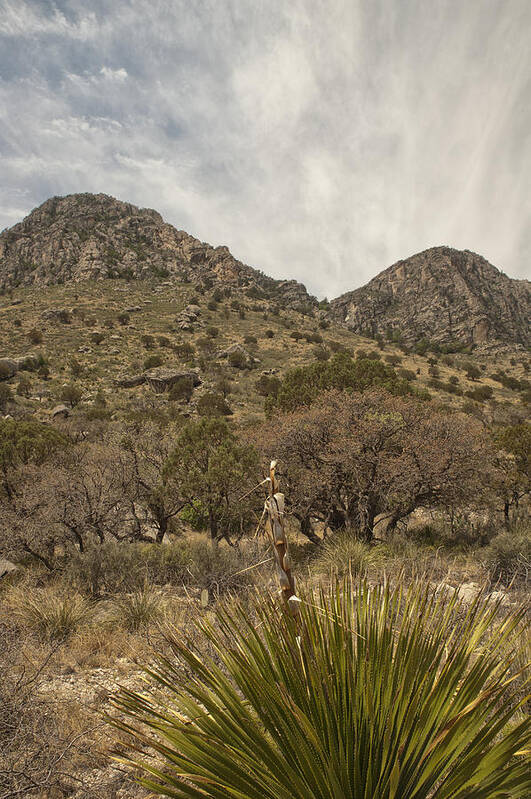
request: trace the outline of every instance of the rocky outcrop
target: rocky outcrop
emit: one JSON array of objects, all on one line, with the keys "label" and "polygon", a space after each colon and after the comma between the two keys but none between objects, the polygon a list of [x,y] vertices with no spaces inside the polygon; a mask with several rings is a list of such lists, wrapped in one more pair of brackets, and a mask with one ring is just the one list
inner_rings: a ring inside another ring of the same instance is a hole
[{"label": "rocky outcrop", "polygon": [[[156,211],[137,207],[103,194],[86,193],[51,198],[33,211],[20,223],[0,234],[0,285],[4,287],[43,285],[122,277],[130,279],[170,278],[174,277],[194,283],[228,285],[280,300],[288,308],[291,304],[312,305],[317,301],[308,295],[303,285],[294,281],[276,281],[235,259],[226,246],[213,247],[166,223]],[[165,280],[166,289],[171,286],[171,281]]]},{"label": "rocky outcrop", "polygon": [[149,371],[145,375],[146,381],[155,393],[162,393],[170,389],[177,382],[184,378],[191,381],[193,387],[200,385],[202,381],[197,373],[192,371],[185,372],[172,370],[162,368],[158,368]]},{"label": "rocky outcrop", "polygon": [[529,322],[531,314],[531,285],[528,281],[510,279],[482,257],[467,250],[460,251],[447,247],[435,247],[398,262],[379,274],[365,286],[343,295],[330,303],[330,316],[361,335],[384,335],[391,330],[409,345],[424,338],[441,344],[458,343],[465,345],[488,345],[493,342],[529,345],[531,341]]}]

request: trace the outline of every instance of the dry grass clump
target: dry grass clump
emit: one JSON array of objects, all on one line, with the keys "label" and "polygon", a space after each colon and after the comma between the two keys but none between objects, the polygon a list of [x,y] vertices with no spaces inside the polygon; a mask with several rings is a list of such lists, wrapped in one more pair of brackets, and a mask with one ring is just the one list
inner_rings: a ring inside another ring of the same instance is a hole
[{"label": "dry grass clump", "polygon": [[500,582],[506,585],[513,582],[519,585],[527,585],[531,578],[531,531],[528,523],[522,523],[512,530],[503,532],[494,537],[485,551],[484,558],[484,563],[492,583]]},{"label": "dry grass clump", "polygon": [[318,555],[312,563],[311,570],[334,575],[341,577],[351,574],[353,576],[365,576],[370,567],[376,564],[379,559],[378,550],[359,540],[349,530],[335,534],[325,540]]},{"label": "dry grass clump", "polygon": [[79,594],[66,595],[61,588],[53,586],[28,589],[28,586],[21,585],[13,588],[7,595],[7,604],[13,614],[15,620],[21,625],[31,630],[43,641],[61,641],[68,638],[81,627],[92,622],[94,614],[94,605]]},{"label": "dry grass clump", "polygon": [[129,632],[137,632],[148,628],[162,619],[164,614],[164,609],[160,592],[146,583],[142,588],[131,593],[119,596],[113,600],[110,618],[115,620]]}]

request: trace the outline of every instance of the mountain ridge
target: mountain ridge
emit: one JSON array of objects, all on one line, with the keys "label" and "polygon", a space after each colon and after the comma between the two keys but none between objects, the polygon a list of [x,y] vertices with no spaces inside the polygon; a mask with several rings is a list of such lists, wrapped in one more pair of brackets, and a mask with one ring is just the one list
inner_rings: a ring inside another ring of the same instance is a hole
[{"label": "mountain ridge", "polygon": [[[157,210],[139,207],[104,194],[81,193],[49,198],[18,223],[0,233],[0,284],[4,290],[19,286],[46,285],[112,278],[141,279],[175,276],[188,282],[238,287],[257,299],[268,297],[291,309],[317,308],[317,300],[308,293],[304,285],[294,280],[276,280],[236,259],[225,245],[214,247],[164,221]],[[330,302],[328,318],[362,335],[395,337],[411,347],[425,339],[441,344],[486,345],[496,343],[530,346],[531,285],[529,281],[510,278],[476,252],[438,245],[396,262],[379,273],[365,285],[341,295]]]}]

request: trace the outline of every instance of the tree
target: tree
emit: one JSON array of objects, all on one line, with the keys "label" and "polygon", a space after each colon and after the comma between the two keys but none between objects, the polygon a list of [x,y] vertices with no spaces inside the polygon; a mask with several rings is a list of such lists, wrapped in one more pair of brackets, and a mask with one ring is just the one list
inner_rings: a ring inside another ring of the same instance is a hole
[{"label": "tree", "polygon": [[198,422],[189,422],[176,439],[175,446],[164,467],[163,476],[167,490],[174,490],[190,507],[198,500],[205,509],[208,516],[211,540],[223,538],[230,540],[230,533],[249,520],[249,506],[239,501],[252,477],[256,477],[258,460],[254,447],[239,441],[223,419],[208,416]]},{"label": "tree", "polygon": [[457,504],[478,503],[485,497],[491,476],[492,447],[479,425],[457,414],[448,415],[410,397],[395,397],[384,391],[374,389],[361,393],[326,392],[309,409],[275,417],[275,427],[267,426],[256,433],[256,440],[263,442],[266,456],[278,458],[287,483],[286,494],[291,503],[291,511],[301,523],[301,531],[311,537],[311,519],[315,517],[331,527],[349,526],[361,539],[372,540],[377,517],[385,514],[391,528],[418,508],[448,508]]},{"label": "tree", "polygon": [[531,424],[526,422],[519,424],[505,427],[494,436],[494,441],[501,451],[498,455],[497,463],[502,476],[502,493],[504,505],[504,516],[506,525],[509,525],[511,507],[519,507],[521,500],[531,491]]},{"label": "tree", "polygon": [[156,527],[155,543],[162,543],[165,535],[170,531],[172,522],[184,508],[186,504],[176,482],[166,480],[163,473],[164,467],[174,447],[177,432],[176,428],[164,429],[153,423],[145,423],[140,426],[127,429],[122,437],[121,442],[125,449],[132,454],[134,470],[137,487],[131,509],[137,528],[136,538],[148,541],[154,540],[143,534],[144,522],[139,517],[137,505],[146,508],[150,523]]}]

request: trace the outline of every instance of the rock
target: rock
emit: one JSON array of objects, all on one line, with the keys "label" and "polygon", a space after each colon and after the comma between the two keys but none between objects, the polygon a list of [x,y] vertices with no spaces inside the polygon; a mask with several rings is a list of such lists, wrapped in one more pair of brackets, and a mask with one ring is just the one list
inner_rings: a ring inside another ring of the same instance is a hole
[{"label": "rock", "polygon": [[51,309],[46,309],[41,313],[41,318],[45,320],[56,320],[62,323],[67,324],[71,323],[71,311],[64,308],[49,308]]},{"label": "rock", "polygon": [[138,306],[133,306],[125,309],[125,313],[133,313],[138,312],[142,310],[141,306],[136,305]]},{"label": "rock", "polygon": [[78,350],[79,353],[87,353],[87,354],[92,352],[91,348],[88,346],[85,345],[78,348]]},{"label": "rock", "polygon": [[215,357],[219,359],[228,358],[233,353],[240,353],[244,368],[252,365],[255,361],[260,362],[258,360],[253,358],[241,344],[236,343],[226,348],[216,352]]},{"label": "rock", "polygon": [[191,378],[194,387],[200,385],[202,381],[197,373],[192,371],[185,372],[181,371],[174,371],[160,367],[146,372],[145,379],[155,393],[162,393],[169,389],[174,384],[182,378]]},{"label": "rock", "polygon": [[511,600],[509,596],[503,591],[496,590],[489,593],[489,598],[494,601],[499,602],[503,606],[508,606],[514,604]]},{"label": "rock", "polygon": [[18,567],[13,563],[5,559],[0,559],[0,580],[5,577],[17,571]]},{"label": "rock", "polygon": [[18,369],[17,361],[9,358],[0,358],[0,380],[6,380],[11,378],[17,373]]},{"label": "rock", "polygon": [[119,377],[113,381],[115,386],[119,387],[128,388],[133,388],[143,384],[146,382],[146,377],[143,373],[138,375],[128,376],[126,375]]},{"label": "rock", "polygon": [[120,349],[116,348],[114,348],[109,350],[109,354],[113,355],[117,355],[120,354]]},{"label": "rock", "polygon": [[184,310],[188,313],[197,316],[201,313],[201,307],[195,304],[190,304],[186,306]]},{"label": "rock", "polygon": [[71,411],[67,406],[63,404],[59,404],[52,409],[51,414],[52,418],[56,419],[57,418],[69,418]]}]

